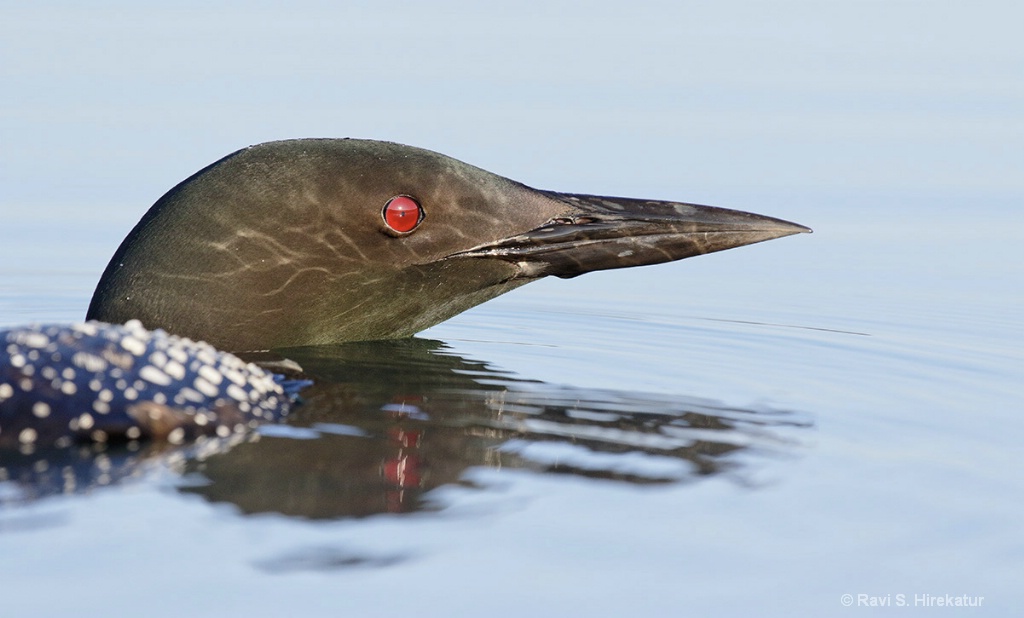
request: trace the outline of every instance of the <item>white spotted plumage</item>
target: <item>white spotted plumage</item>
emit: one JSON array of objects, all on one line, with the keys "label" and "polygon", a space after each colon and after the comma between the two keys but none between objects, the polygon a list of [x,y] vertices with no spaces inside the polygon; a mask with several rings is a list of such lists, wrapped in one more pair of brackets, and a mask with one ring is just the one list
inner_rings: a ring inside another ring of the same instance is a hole
[{"label": "white spotted plumage", "polygon": [[160,418],[180,424],[169,427],[163,437],[171,442],[181,442],[196,433],[228,435],[256,421],[277,420],[285,416],[292,399],[269,372],[204,343],[144,329],[138,321],[131,321],[122,326],[93,322],[64,326],[32,326],[0,331],[0,448],[8,441],[20,446],[81,440],[138,439],[154,432],[152,420]]}]

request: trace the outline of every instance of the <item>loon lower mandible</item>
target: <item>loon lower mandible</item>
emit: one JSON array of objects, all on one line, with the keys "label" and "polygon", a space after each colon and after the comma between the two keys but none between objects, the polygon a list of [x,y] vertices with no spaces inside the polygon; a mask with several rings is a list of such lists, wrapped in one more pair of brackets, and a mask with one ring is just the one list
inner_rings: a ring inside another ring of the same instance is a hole
[{"label": "loon lower mandible", "polygon": [[149,210],[120,246],[101,277],[86,318],[115,324],[138,318],[145,326],[204,341],[226,350],[243,351],[366,340],[407,337],[514,288],[544,276],[573,277],[590,271],[660,263],[810,231],[807,227],[761,215],[684,203],[540,191],[437,153],[396,143],[351,139],[299,139],[254,145],[221,159],[174,187]]}]

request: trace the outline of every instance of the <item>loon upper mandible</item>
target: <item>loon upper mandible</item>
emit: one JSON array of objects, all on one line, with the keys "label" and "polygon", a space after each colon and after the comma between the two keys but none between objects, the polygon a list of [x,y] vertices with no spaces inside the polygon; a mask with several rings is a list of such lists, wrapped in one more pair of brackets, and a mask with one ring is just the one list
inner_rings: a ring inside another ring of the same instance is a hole
[{"label": "loon upper mandible", "polygon": [[544,276],[573,277],[589,271],[659,263],[810,231],[797,224],[749,213],[682,203],[540,191],[434,152],[393,143],[351,139],[299,139],[254,145],[219,160],[171,189],[145,215],[120,246],[101,277],[86,318],[118,324],[136,318],[148,327],[207,342],[225,350],[242,351],[410,336],[504,292]]}]

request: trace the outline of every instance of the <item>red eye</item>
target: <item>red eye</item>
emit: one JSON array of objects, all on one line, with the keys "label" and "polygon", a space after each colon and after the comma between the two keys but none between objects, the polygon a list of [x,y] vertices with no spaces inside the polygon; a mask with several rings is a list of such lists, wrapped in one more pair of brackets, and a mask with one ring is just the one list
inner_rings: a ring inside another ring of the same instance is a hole
[{"label": "red eye", "polygon": [[393,230],[400,233],[407,233],[412,231],[417,227],[424,217],[423,209],[416,200],[408,196],[400,195],[389,200],[384,207],[382,214],[386,224]]}]

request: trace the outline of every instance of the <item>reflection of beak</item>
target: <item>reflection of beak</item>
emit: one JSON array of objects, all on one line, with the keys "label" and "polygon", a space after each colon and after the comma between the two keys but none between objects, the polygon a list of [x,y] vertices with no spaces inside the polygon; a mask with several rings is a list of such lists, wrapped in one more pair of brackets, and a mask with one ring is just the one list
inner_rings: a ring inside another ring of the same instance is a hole
[{"label": "reflection of beak", "polygon": [[809,228],[782,220],[745,212],[683,203],[544,192],[549,197],[572,207],[567,214],[553,219],[531,231],[453,254],[449,257],[493,258],[518,263],[524,277],[540,277],[551,275],[568,278],[592,271],[667,262],[778,238],[798,233],[811,232]]}]

